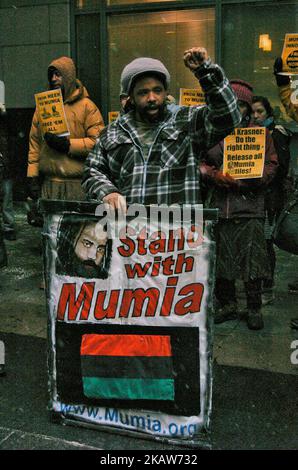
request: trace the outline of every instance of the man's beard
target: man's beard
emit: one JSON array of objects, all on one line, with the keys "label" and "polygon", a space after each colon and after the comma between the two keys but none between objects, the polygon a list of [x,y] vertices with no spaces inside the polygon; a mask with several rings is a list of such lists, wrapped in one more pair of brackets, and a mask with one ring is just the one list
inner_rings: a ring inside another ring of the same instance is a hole
[{"label": "man's beard", "polygon": [[[164,102],[162,105],[148,105],[144,108],[138,109],[139,114],[143,121],[152,122],[150,123],[158,122],[162,121],[164,119],[166,106]],[[151,110],[158,110],[158,113],[152,115],[147,111]]]},{"label": "man's beard", "polygon": [[75,255],[72,265],[72,271],[73,271],[72,275],[89,279],[94,278],[103,278],[102,274],[103,274],[104,270],[103,269],[103,259],[99,266],[95,264],[96,263],[91,260],[87,260],[83,261],[81,260]]}]

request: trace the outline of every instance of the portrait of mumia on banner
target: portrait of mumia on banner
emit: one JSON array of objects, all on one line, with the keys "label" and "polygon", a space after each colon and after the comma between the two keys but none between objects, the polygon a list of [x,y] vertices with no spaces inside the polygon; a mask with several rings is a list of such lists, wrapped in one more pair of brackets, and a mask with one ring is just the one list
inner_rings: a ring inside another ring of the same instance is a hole
[{"label": "portrait of mumia on banner", "polygon": [[[214,245],[208,237],[197,249],[190,249],[187,243],[163,241],[154,233],[144,242],[140,243],[140,234],[130,230],[126,238],[111,237],[110,228],[101,218],[82,214],[65,213],[47,218],[45,230],[49,232],[45,238],[48,244],[46,264],[50,271],[49,294],[50,339],[52,351],[49,370],[50,380],[51,408],[54,412],[70,419],[131,430],[165,438],[174,437],[183,440],[207,434],[211,404],[211,350],[208,313],[211,305],[210,294],[212,288]],[[149,420],[156,423],[154,429],[143,424]],[[129,416],[140,416],[139,421],[131,421]]]}]

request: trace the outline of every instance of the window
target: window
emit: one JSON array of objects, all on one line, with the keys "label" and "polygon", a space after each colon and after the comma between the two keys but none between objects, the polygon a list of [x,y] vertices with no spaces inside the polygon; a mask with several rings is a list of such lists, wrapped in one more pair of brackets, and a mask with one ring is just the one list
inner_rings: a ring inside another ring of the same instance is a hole
[{"label": "window", "polygon": [[[133,4],[150,3],[159,2],[163,2],[174,1],[172,0],[107,0],[107,4],[110,5],[120,5],[129,4],[129,5]],[[183,0],[173,0],[177,2],[181,1],[185,1]]]},{"label": "window", "polygon": [[99,0],[76,0],[76,8],[81,9],[85,9],[93,7],[98,7],[99,5]]},{"label": "window", "polygon": [[[290,121],[286,115],[278,97],[278,90],[273,73],[273,65],[276,57],[281,56],[284,41],[285,33],[295,33],[298,29],[298,7],[297,2],[279,2],[279,4],[273,2],[268,4],[236,4],[223,6],[223,21],[222,60],[223,66],[229,78],[240,78],[249,82],[253,85],[255,94],[268,97],[277,117]],[[260,36],[266,34],[271,41],[271,47],[260,48]]]},{"label": "window", "polygon": [[81,79],[89,94],[92,100],[99,106],[102,112],[102,99],[100,83],[101,81],[101,68],[100,68],[102,57],[101,59],[100,39],[99,28],[100,20],[99,15],[79,15],[77,18],[76,27],[77,49],[77,70],[78,78]]},{"label": "window", "polygon": [[120,77],[123,67],[137,57],[151,57],[161,60],[168,69],[171,75],[170,93],[178,100],[180,88],[196,88],[198,81],[184,65],[183,60],[183,54],[184,50],[193,46],[202,46],[206,48],[210,56],[214,59],[215,41],[215,13],[214,8],[199,9],[140,14],[111,15],[108,24],[109,48],[110,106],[110,110],[117,111],[119,106]]}]

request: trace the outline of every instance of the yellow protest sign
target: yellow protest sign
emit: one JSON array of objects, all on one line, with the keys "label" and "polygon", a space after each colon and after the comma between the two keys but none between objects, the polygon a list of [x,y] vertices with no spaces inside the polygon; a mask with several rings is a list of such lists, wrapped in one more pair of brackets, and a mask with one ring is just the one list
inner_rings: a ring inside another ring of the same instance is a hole
[{"label": "yellow protest sign", "polygon": [[61,89],[57,89],[53,90],[47,91],[35,94],[35,100],[38,113],[39,117],[40,126],[43,134],[46,132],[50,132],[61,136],[70,134],[65,114]]},{"label": "yellow protest sign", "polygon": [[110,111],[108,114],[108,120],[109,124],[114,121],[118,118],[120,113],[117,111]]},{"label": "yellow protest sign", "polygon": [[203,105],[206,103],[205,100],[205,96],[203,90],[199,87],[200,88],[192,89],[180,88],[180,92],[179,103],[180,106],[194,106]]},{"label": "yellow protest sign", "polygon": [[285,37],[283,49],[282,54],[283,68],[281,74],[289,75],[292,74],[298,74],[298,33],[294,33],[292,34],[286,34]]},{"label": "yellow protest sign", "polygon": [[237,128],[228,136],[224,140],[224,155],[223,174],[227,173],[235,179],[260,178],[263,176],[264,163],[265,157],[265,151],[266,127],[250,127],[248,128]]}]

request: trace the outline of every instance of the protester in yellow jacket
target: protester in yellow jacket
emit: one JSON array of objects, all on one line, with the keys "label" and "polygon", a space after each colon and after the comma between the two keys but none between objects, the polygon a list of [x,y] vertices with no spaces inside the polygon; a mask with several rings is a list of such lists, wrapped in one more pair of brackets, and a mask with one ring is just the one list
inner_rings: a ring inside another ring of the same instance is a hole
[{"label": "protester in yellow jacket", "polygon": [[34,201],[40,197],[50,199],[75,200],[85,199],[84,193],[81,188],[81,178],[85,159],[94,146],[97,138],[104,127],[103,119],[99,110],[89,97],[86,89],[76,77],[76,72],[73,60],[68,57],[61,57],[52,61],[48,68],[49,89],[56,89],[61,88],[70,135],[66,137],[61,137],[48,132],[42,137],[37,110],[34,114],[29,138],[28,177],[28,194]]}]

